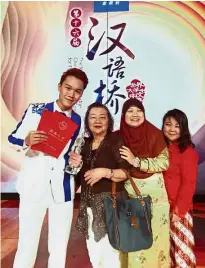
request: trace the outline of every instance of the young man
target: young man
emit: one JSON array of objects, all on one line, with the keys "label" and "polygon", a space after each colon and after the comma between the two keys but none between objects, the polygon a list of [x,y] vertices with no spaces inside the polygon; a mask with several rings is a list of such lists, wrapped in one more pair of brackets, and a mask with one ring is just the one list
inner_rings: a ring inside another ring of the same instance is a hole
[{"label": "young man", "polygon": [[[9,142],[22,147],[26,152],[17,183],[17,190],[20,195],[19,220],[19,236],[18,247],[14,262],[14,268],[33,268],[35,263],[39,241],[42,225],[47,210],[48,208],[48,249],[50,254],[48,264],[49,268],[65,268],[67,245],[69,237],[73,214],[74,182],[73,177],[64,172],[65,165],[68,164],[69,152],[80,130],[81,124],[80,116],[72,110],[73,105],[77,103],[88,83],[88,79],[85,73],[81,70],[74,68],[64,72],[58,85],[59,97],[57,101],[45,104],[30,104],[16,128],[8,138]],[[45,109],[52,111],[58,111],[71,118],[74,122],[78,124],[78,128],[71,139],[66,146],[58,159],[37,151],[31,150],[30,146],[40,143],[47,139],[46,133],[40,131],[36,131],[43,111]]]}]

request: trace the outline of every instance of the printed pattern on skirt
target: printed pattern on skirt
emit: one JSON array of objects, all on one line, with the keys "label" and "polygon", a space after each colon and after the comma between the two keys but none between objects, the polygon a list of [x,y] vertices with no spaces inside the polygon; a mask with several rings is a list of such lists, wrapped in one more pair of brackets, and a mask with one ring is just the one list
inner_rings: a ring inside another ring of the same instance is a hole
[{"label": "printed pattern on skirt", "polygon": [[191,212],[187,212],[184,218],[181,220],[177,222],[173,223],[172,222],[170,228],[171,250],[171,267],[174,268],[195,268],[196,266],[196,260],[194,252],[194,245],[193,224],[193,219],[192,214]]}]

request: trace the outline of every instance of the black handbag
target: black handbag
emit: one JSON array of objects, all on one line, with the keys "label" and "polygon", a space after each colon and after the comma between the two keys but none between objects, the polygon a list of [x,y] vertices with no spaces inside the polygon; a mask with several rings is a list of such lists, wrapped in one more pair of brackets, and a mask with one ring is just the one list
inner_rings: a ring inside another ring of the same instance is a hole
[{"label": "black handbag", "polygon": [[117,200],[116,195],[116,183],[112,181],[112,186],[111,197],[107,196],[104,200],[104,205],[105,219],[109,241],[113,248],[121,251],[126,253],[129,252],[133,252],[141,250],[150,248],[153,242],[153,238],[151,224],[151,207],[152,201],[150,196],[142,197],[140,192],[133,180],[131,176],[124,170],[123,170],[127,175],[128,179],[130,180],[131,184],[135,191],[137,198],[133,198],[125,200]]}]

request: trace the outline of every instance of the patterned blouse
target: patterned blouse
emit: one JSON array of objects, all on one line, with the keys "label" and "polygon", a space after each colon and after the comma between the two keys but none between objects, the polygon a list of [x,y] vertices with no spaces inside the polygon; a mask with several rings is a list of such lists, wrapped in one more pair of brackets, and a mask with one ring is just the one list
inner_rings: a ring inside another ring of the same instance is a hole
[{"label": "patterned blouse", "polygon": [[[113,133],[109,133],[102,142],[97,150],[92,150],[92,140],[89,138],[85,139],[85,143],[83,147],[81,152],[83,160],[83,165],[81,170],[77,176],[77,182],[81,181],[81,197],[79,210],[79,214],[77,220],[76,227],[88,240],[88,222],[87,207],[91,208],[93,215],[93,221],[92,225],[94,234],[95,241],[97,242],[107,234],[107,231],[104,216],[104,199],[108,196],[110,196],[111,190],[112,181],[106,178],[103,178],[94,185],[92,187],[87,185],[84,179],[84,175],[86,171],[95,168],[100,168],[120,169],[120,168],[128,170],[130,166],[128,162],[121,158],[119,150],[124,144],[124,143],[120,136]],[[124,188],[124,182],[118,182],[116,189],[117,195],[119,199],[127,199],[127,193]]]}]

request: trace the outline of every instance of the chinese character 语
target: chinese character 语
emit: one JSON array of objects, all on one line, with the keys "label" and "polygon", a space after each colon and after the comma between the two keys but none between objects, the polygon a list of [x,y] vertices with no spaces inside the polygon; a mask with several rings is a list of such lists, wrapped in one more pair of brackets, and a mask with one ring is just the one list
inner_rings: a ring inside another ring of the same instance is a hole
[{"label": "chinese character \u8bed", "polygon": [[[116,39],[109,37],[106,38],[112,42],[112,45],[104,51],[98,55],[101,55],[99,56],[107,54],[114,50],[117,46],[119,48],[131,58],[134,59],[135,57],[135,55],[124,45],[120,42],[120,40],[125,29],[126,25],[126,23],[121,23],[110,27],[110,29],[115,30],[121,29],[120,30],[120,31],[117,38]],[[88,60],[93,60],[98,49],[100,45],[102,39],[105,33],[105,30],[99,39],[91,49],[90,48],[90,43],[95,39],[92,33],[92,29],[97,26],[99,22],[98,21],[96,18],[90,17],[90,19],[92,23],[92,25],[90,29],[88,34],[89,40],[87,49],[87,53],[86,58],[87,56]]]},{"label": "chinese character \u8bed", "polygon": [[110,61],[111,63],[104,67],[103,68],[104,70],[108,69],[108,76],[111,77],[113,76],[114,72],[118,71],[117,72],[116,78],[120,78],[120,79],[124,78],[124,71],[121,70],[126,68],[127,67],[123,66],[124,62],[125,61],[123,61],[121,56],[117,56],[119,57],[116,57],[116,60],[113,67],[114,58],[110,58]]}]

